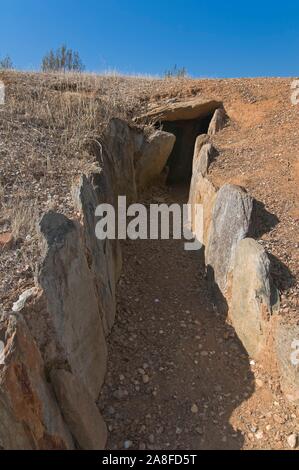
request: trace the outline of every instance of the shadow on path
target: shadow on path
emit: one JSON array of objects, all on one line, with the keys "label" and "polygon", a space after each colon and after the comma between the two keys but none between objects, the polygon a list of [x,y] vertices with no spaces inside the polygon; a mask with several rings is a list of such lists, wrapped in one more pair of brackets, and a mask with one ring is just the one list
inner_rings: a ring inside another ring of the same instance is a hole
[{"label": "shadow on path", "polygon": [[[242,449],[243,436],[230,425],[231,413],[254,392],[253,374],[250,369],[248,356],[232,329],[226,322],[226,309],[224,302],[219,310],[215,304],[215,297],[209,292],[205,276],[202,252],[184,252],[183,242],[175,240],[126,241],[123,246],[124,268],[118,289],[118,316],[116,325],[109,339],[109,369],[100,404],[106,421],[110,429],[108,449],[122,449],[126,440],[131,441],[131,448],[164,449]],[[182,197],[172,187],[169,198],[176,202]]]}]

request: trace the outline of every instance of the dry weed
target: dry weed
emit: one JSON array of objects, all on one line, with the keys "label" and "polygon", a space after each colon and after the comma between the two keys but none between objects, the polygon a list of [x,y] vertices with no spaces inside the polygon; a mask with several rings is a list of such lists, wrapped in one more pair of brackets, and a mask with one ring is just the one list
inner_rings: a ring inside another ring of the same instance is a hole
[{"label": "dry weed", "polygon": [[10,221],[11,219],[11,231],[13,236],[15,240],[21,239],[25,239],[36,235],[36,227],[38,220],[38,210],[36,205],[28,205],[21,201],[9,210],[8,210]]}]

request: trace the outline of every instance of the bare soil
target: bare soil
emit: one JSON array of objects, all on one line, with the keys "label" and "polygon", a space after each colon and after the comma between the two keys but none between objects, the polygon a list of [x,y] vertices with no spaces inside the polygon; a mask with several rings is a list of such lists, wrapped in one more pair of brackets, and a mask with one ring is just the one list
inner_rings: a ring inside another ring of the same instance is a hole
[{"label": "bare soil", "polygon": [[[225,306],[220,310],[214,303],[206,282],[202,252],[185,252],[182,240],[141,240],[124,242],[124,269],[118,288],[118,321],[109,339],[109,367],[105,386],[99,403],[110,431],[108,449],[160,449],[288,449],[287,436],[299,431],[298,419],[299,411],[285,402],[275,378],[269,376],[261,365],[251,361],[231,326],[227,323]],[[187,192],[177,188],[154,188],[148,202],[187,202]]]}]

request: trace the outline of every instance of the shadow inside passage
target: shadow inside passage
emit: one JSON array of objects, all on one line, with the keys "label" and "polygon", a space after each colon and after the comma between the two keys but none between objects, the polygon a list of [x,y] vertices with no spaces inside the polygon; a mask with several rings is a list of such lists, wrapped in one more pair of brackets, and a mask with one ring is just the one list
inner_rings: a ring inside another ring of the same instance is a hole
[{"label": "shadow inside passage", "polygon": [[[167,163],[168,173],[167,183],[171,185],[181,183],[190,184],[192,173],[192,167],[195,143],[197,137],[201,134],[207,134],[209,126],[214,113],[211,113],[206,116],[200,118],[188,120],[167,121],[161,122],[162,129],[167,132],[174,134],[176,138],[175,144]],[[156,126],[160,126],[159,122]]]}]

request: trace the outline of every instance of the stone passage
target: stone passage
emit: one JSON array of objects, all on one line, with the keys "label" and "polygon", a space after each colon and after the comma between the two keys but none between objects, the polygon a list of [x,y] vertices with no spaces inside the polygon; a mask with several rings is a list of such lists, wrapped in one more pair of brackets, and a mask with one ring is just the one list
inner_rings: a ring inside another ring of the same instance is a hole
[{"label": "stone passage", "polygon": [[201,134],[213,134],[219,130],[224,126],[226,115],[222,103],[212,100],[204,100],[196,98],[185,102],[174,103],[170,103],[162,107],[157,108],[148,113],[148,117],[155,120],[156,126],[167,132],[175,135],[176,141],[173,149],[167,163],[167,169],[168,175],[167,180],[167,184],[185,183],[189,184],[192,176],[192,163],[196,138]]},{"label": "stone passage", "polygon": [[[223,449],[260,448],[264,433],[272,433],[271,444],[277,434],[290,435],[290,430],[280,419],[271,424],[264,420],[277,414],[277,406],[282,402],[285,415],[292,416],[296,410],[283,402],[280,387],[293,402],[298,402],[298,369],[291,368],[289,360],[293,345],[293,329],[281,323],[275,336],[273,328],[277,323],[275,291],[270,274],[270,262],[266,253],[257,241],[249,238],[254,201],[243,188],[228,183],[217,189],[209,179],[210,164],[219,155],[210,136],[225,126],[226,116],[220,102],[192,100],[187,103],[171,103],[150,118],[169,132],[158,130],[149,135],[119,119],[110,120],[102,146],[96,147],[95,154],[101,164],[101,171],[92,175],[83,175],[74,185],[72,193],[78,216],[74,221],[52,210],[43,215],[40,224],[42,252],[36,287],[25,291],[13,307],[13,314],[0,319],[0,340],[6,344],[0,379],[0,447],[7,449],[101,449],[106,447],[114,449]],[[162,203],[187,203],[188,193],[191,206],[191,224],[195,236],[202,234],[204,249],[197,253],[184,251],[182,240],[141,240],[124,242],[121,246],[118,240],[98,240],[95,234],[95,207],[104,202],[116,205],[117,195],[127,196],[127,202]],[[260,358],[270,367],[275,359],[281,371],[281,382],[257,366]],[[203,206],[203,231],[196,229],[196,206],[200,202]],[[160,180],[164,166],[169,168],[168,187]],[[215,287],[222,300],[221,306],[216,302]],[[272,359],[267,362],[265,352]]]},{"label": "stone passage", "polygon": [[[214,308],[205,277],[204,261],[200,252],[185,252],[182,240],[139,240],[124,242],[123,247],[124,265],[117,292],[118,303],[117,322],[108,340],[109,359],[106,379],[100,403],[103,415],[109,430],[107,449],[230,449],[241,449],[244,445],[244,438],[241,432],[233,430],[240,427],[235,418],[231,424],[231,416],[252,394],[254,389],[253,378],[246,352],[230,325],[225,322],[225,315],[220,315]],[[189,194],[176,186],[153,188],[148,202],[163,201],[168,204],[186,202]]]},{"label": "stone passage", "polygon": [[198,135],[207,133],[212,116],[210,114],[204,117],[192,120],[188,120],[166,121],[162,123],[162,129],[167,132],[174,134],[176,137],[176,142],[167,163],[168,169],[168,173],[167,184],[183,183],[189,183],[192,175],[192,164],[195,142]]}]

